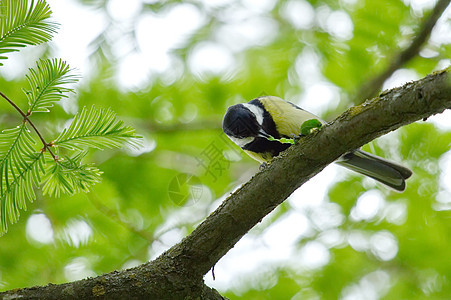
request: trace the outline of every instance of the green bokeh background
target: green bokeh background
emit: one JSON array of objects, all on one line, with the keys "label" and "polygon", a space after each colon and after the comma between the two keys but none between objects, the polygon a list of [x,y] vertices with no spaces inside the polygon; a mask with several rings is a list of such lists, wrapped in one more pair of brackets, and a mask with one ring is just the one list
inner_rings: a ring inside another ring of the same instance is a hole
[{"label": "green bokeh background", "polygon": [[[233,189],[249,179],[258,169],[258,164],[243,154],[224,137],[221,128],[222,116],[229,105],[250,100],[261,95],[276,95],[302,105],[319,99],[301,99],[308,86],[295,64],[303,53],[313,53],[319,60],[320,81],[334,88],[338,93],[317,113],[329,121],[352,105],[353,96],[362,84],[386,68],[393,58],[413,37],[429,10],[413,9],[409,1],[389,0],[338,1],[330,0],[307,2],[315,14],[314,22],[304,28],[296,28],[285,15],[287,5],[303,1],[276,1],[257,15],[272,21],[277,28],[270,39],[232,53],[237,63],[231,72],[195,74],[189,67],[188,60],[197,45],[206,41],[217,43],[219,29],[233,19],[237,10],[247,8],[241,1],[225,1],[223,5],[212,6],[200,1],[168,1],[143,4],[139,16],[151,13],[162,15],[180,5],[191,4],[205,17],[203,25],[170,53],[184,65],[182,75],[169,84],[164,74],[152,73],[145,85],[130,90],[116,81],[120,57],[115,56],[114,45],[108,38],[115,29],[113,21],[91,44],[91,74],[76,86],[77,93],[68,100],[78,107],[95,105],[111,108],[145,138],[147,148],[139,152],[125,150],[90,152],[87,159],[97,164],[104,173],[102,183],[96,185],[91,193],[57,198],[44,197],[38,191],[38,199],[22,212],[19,222],[10,226],[7,234],[0,238],[0,290],[68,281],[129,267],[150,260],[194,229]],[[445,299],[451,295],[451,177],[445,167],[451,142],[451,133],[428,121],[412,124],[367,145],[364,150],[401,162],[414,171],[404,193],[397,193],[343,169],[338,169],[338,174],[315,209],[301,209],[292,205],[298,201],[307,201],[315,195],[306,194],[286,202],[249,233],[254,242],[293,209],[305,217],[309,232],[296,239],[292,256],[274,263],[271,258],[250,272],[243,272],[239,263],[227,267],[240,278],[218,286],[209,278],[209,284],[231,299],[331,299],[355,297],[364,299]],[[424,47],[428,52],[411,60],[405,67],[420,78],[450,63],[451,44],[428,42]],[[32,116],[49,140],[73,116],[57,105],[50,114]],[[346,13],[353,22],[352,36],[342,38],[333,34],[323,23],[321,11]],[[26,87],[25,77],[11,78],[0,72],[0,90],[20,105],[25,106],[26,99],[20,88]],[[199,180],[195,186],[181,186],[180,191],[192,195],[183,203],[172,201],[169,193],[171,180],[181,173],[194,174]],[[382,203],[370,218],[355,218],[356,204],[368,190],[377,191]],[[313,242],[327,250],[327,260],[318,266],[302,268],[295,260],[310,261],[304,247]],[[47,242],[39,242],[27,229],[36,217],[46,220],[43,228],[53,233]],[[2,129],[17,125],[20,119],[16,112],[4,102],[0,102]],[[85,7],[109,18],[108,0],[100,1],[80,1]],[[376,237],[387,237],[395,247],[395,253],[387,258],[380,254]],[[318,212],[324,212],[334,203],[330,217],[342,220],[333,225],[325,226],[317,219]],[[34,50],[48,57],[54,56],[55,50],[47,44]],[[327,234],[335,238],[331,244],[323,237]],[[135,27],[131,26],[127,32],[133,39]],[[360,247],[352,242],[351,236],[364,245]],[[299,227],[288,228],[295,235]],[[220,282],[220,266],[215,275]],[[239,245],[231,251],[241,251]]]}]

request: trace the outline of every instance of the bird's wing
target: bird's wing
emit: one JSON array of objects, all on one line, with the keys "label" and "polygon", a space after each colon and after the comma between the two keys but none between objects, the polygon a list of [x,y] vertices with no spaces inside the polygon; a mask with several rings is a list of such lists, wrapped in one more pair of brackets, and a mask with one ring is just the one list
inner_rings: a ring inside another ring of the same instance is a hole
[{"label": "bird's wing", "polygon": [[294,135],[298,136],[300,132],[301,125],[306,121],[312,119],[318,119],[321,123],[325,124],[325,122],[315,115],[302,109],[295,105],[280,98],[271,96],[269,97],[263,97],[259,99],[265,108],[271,115],[276,125],[278,132],[282,135],[288,137]]}]

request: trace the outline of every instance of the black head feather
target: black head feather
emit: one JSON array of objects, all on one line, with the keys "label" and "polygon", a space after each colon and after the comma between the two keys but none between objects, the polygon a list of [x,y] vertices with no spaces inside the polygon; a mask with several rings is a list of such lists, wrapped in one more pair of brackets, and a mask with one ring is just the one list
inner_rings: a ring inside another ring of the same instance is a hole
[{"label": "black head feather", "polygon": [[259,135],[260,126],[257,121],[256,116],[247,108],[241,104],[237,104],[229,107],[224,117],[223,122],[223,130],[227,135],[238,138],[255,137]]}]

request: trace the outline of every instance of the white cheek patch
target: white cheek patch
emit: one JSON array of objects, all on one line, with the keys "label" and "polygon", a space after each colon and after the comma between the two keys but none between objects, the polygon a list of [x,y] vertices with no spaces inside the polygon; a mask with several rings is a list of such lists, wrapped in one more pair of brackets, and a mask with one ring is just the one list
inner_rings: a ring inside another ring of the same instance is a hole
[{"label": "white cheek patch", "polygon": [[238,138],[230,136],[228,136],[233,142],[241,148],[250,143],[254,140],[254,137]]},{"label": "white cheek patch", "polygon": [[262,108],[258,107],[258,106],[247,103],[243,103],[242,105],[248,109],[254,114],[259,125],[262,126],[263,122],[263,116],[264,112]]}]

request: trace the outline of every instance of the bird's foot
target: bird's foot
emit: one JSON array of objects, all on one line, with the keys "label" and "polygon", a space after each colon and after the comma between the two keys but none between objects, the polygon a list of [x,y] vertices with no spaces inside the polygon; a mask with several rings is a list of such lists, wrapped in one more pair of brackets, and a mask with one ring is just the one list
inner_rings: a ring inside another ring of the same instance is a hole
[{"label": "bird's foot", "polygon": [[300,139],[300,136],[292,133],[290,136],[294,141],[295,145]]}]

